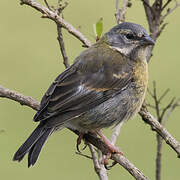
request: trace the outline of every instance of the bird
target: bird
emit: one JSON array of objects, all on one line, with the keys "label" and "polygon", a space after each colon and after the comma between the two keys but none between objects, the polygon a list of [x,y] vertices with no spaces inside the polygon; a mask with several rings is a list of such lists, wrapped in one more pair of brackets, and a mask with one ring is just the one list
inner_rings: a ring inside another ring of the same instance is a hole
[{"label": "bird", "polygon": [[39,123],[35,129],[25,142],[20,147],[14,155],[13,160],[20,162],[27,153],[28,155],[28,167],[32,166],[36,163],[42,148],[49,136],[55,132],[64,128],[67,128],[71,130],[77,130],[80,134],[77,140],[77,144],[80,144],[84,134],[90,132],[98,136],[100,136],[111,153],[121,153],[118,147],[116,147],[105,137],[100,129],[117,126],[121,121],[126,121],[134,116],[140,109],[145,98],[148,82],[148,67],[147,63],[148,49],[155,44],[154,40],[150,37],[145,29],[141,25],[129,22],[124,22],[115,26],[102,36],[98,41],[88,48],[83,51],[75,60],[73,64],[58,76],[53,82],[42,98],[39,109],[32,120]]}]

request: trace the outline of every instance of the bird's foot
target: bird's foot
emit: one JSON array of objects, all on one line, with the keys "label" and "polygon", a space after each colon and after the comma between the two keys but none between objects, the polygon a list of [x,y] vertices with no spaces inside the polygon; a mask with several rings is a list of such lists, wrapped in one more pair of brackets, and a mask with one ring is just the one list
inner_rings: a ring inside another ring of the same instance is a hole
[{"label": "bird's foot", "polygon": [[109,159],[110,159],[112,154],[119,153],[117,154],[123,155],[123,153],[120,149],[120,148],[113,145],[109,139],[107,139],[107,137],[103,135],[103,133],[99,130],[95,132],[102,138],[102,139],[105,144],[109,150],[109,152],[106,156],[104,160],[104,164],[107,165],[108,165]]},{"label": "bird's foot", "polygon": [[116,161],[113,161],[112,165],[108,165],[108,161],[107,163],[107,165],[105,161],[106,159],[104,161],[104,165],[107,170],[111,170],[111,168],[115,166],[117,163]]}]

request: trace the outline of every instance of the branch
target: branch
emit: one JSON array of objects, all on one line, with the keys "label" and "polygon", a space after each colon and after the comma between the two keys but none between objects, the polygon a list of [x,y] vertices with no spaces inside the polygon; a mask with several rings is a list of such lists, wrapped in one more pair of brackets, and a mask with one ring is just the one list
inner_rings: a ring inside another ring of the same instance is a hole
[{"label": "branch", "polygon": [[163,11],[172,0],[167,0],[167,1],[162,8],[161,11]]},{"label": "branch", "polygon": [[[158,121],[147,111],[145,107],[142,107],[140,113],[141,116],[143,120],[147,123],[151,125],[153,131],[154,130],[158,133],[156,134],[157,144],[156,163],[156,180],[160,180],[161,178],[161,163],[162,145],[163,139],[165,140],[168,145],[169,143],[171,147],[177,152],[179,158],[180,156],[180,145],[168,132],[160,123],[163,123],[161,124],[165,125],[164,115],[167,109],[169,109],[169,113],[171,113],[179,104],[178,105],[179,100],[178,100],[173,104],[174,99],[163,109],[161,115],[160,114],[159,109],[159,105],[164,96],[167,94],[168,90],[165,91],[162,96],[158,100],[156,92],[156,88],[154,85],[154,94],[151,94],[155,102],[155,104],[157,104],[155,108],[158,119]],[[168,118],[170,114],[167,114],[169,115],[165,118]]]},{"label": "branch", "polygon": [[[178,2],[176,2],[175,6],[172,8],[167,10],[167,13],[163,16],[161,18],[161,22],[163,22],[163,20],[177,8],[180,6],[180,1]],[[169,4],[169,3],[168,2],[168,4]]]},{"label": "branch", "polygon": [[[0,97],[2,97],[10,99],[20,103],[21,105],[25,105],[35,110],[38,110],[40,106],[38,102],[34,99],[32,97],[26,96],[15,91],[10,90],[1,86],[0,87]],[[146,180],[148,179],[142,174],[127,158],[123,157],[119,157],[122,155],[112,155],[112,159],[114,160],[121,165],[126,169],[127,169],[129,173],[139,180],[139,179]],[[100,149],[103,154],[107,154],[109,151],[105,144],[98,138],[90,134],[85,134],[84,136],[85,140],[89,142],[99,149]],[[77,131],[76,134],[78,134]],[[142,178],[143,177],[145,178]]]},{"label": "branch", "polygon": [[[158,98],[156,86],[155,80],[153,83],[153,91],[152,93],[149,89],[148,91],[151,97],[153,98],[155,106],[149,106],[152,107],[155,109],[158,122],[162,125],[166,125],[165,124],[165,123],[163,124],[164,116],[167,110],[173,106],[173,103],[175,99],[173,98],[168,105],[161,110],[160,106],[161,102],[165,96],[166,96],[169,91],[169,89],[168,89]],[[157,145],[156,162],[156,180],[161,180],[161,159],[163,138],[157,133],[156,136],[157,141]]]},{"label": "branch", "polygon": [[15,101],[21,104],[22,105],[24,105],[30,107],[35,110],[38,110],[40,106],[39,102],[38,102],[33,98],[29,96],[24,96],[24,95],[12,90],[10,90],[1,86],[0,87],[0,97],[5,98],[7,98]]},{"label": "branch", "polygon": [[48,3],[47,0],[44,0],[45,3],[48,9],[51,10],[51,8]]},{"label": "branch", "polygon": [[[160,116],[160,113],[159,104],[162,99],[167,93],[169,91],[167,91],[161,96],[159,100],[157,99],[156,94],[156,88],[154,83],[154,97],[152,96],[154,98],[155,104],[155,108],[158,120],[158,121],[144,108],[142,107],[140,112],[140,116],[141,114],[143,120],[150,124],[153,130],[157,131],[158,134],[156,135],[157,139],[157,143],[156,174],[156,180],[160,180],[161,176],[161,159],[162,141],[162,137],[177,153],[179,158],[180,156],[180,145],[168,132],[160,123],[162,122],[163,117],[165,113],[171,106],[173,102],[173,99],[166,108],[164,108]],[[162,14],[163,10],[169,5],[172,0],[167,0],[163,7],[163,1],[161,0],[154,0],[154,2],[151,7],[150,5],[150,1],[148,0],[141,0],[143,3],[144,8],[149,26],[150,34],[151,32],[151,36],[156,42],[156,40],[160,35],[166,27],[167,23],[163,23],[164,19],[171,13],[179,6],[180,6],[180,2],[176,2],[176,4],[174,8],[168,9],[166,14],[163,17]],[[152,46],[149,50],[147,58],[149,63],[150,57],[151,59],[152,53],[153,48]],[[152,122],[150,121],[153,120]]]},{"label": "branch", "polygon": [[171,105],[172,106],[175,99],[176,98],[172,98],[172,99],[166,107],[163,108],[165,109],[163,109],[160,117],[160,121],[158,122],[162,123],[162,121],[166,112],[170,107],[171,109]]},{"label": "branch", "polygon": [[163,118],[162,125],[164,125],[173,111],[174,111],[176,107],[180,106],[179,101],[180,103],[180,98],[178,98],[174,103],[173,105],[172,103],[172,105],[167,112],[165,117]]},{"label": "branch", "polygon": [[[150,125],[154,131],[155,131],[165,140],[167,144],[171,146],[178,155],[179,158],[180,156],[180,145],[178,141],[174,138],[172,136],[153,116],[143,107],[142,107],[140,112],[139,113],[144,121]],[[39,108],[39,103],[31,97],[27,96],[25,96],[15,91],[10,90],[1,86],[0,87],[0,97],[4,97],[19,102],[20,104],[28,106],[34,109],[34,110],[38,110]],[[137,177],[141,179],[144,177],[143,179],[147,179],[128,159],[123,156],[117,154],[113,154],[111,158],[128,170],[128,172],[136,178]],[[99,139],[98,141],[96,136],[95,139],[90,136],[86,134],[84,137],[86,140],[95,146],[102,151],[103,154],[107,154],[108,152],[108,150],[104,143]]]},{"label": "branch", "polygon": [[119,0],[116,0],[115,8],[116,6],[115,16],[117,24],[121,23],[120,22],[120,13],[119,4]]},{"label": "branch", "polygon": [[104,166],[103,160],[101,159],[98,160],[97,155],[96,157],[96,152],[94,148],[91,144],[88,144],[90,151],[92,155],[93,162],[95,171],[97,175],[98,175],[100,180],[108,180],[107,172]]},{"label": "branch", "polygon": [[[149,0],[142,0],[144,8],[146,15],[146,16],[149,26],[150,33],[153,33],[153,26],[154,28],[153,23],[152,21],[153,17],[152,17],[154,13],[153,14],[153,10],[149,3]],[[153,38],[155,41],[154,37]]]},{"label": "branch", "polygon": [[145,122],[151,126],[152,130],[157,132],[165,141],[168,145],[170,145],[173,150],[177,153],[179,159],[180,157],[180,144],[166,129],[151,115],[144,106],[143,106],[140,111],[139,113],[142,118]]},{"label": "branch", "polygon": [[[57,27],[57,33],[58,35],[57,40],[58,40],[61,53],[61,54],[63,58],[63,63],[66,69],[67,68],[70,66],[68,60],[67,54],[65,48],[64,39],[63,41],[62,26],[60,24],[56,23]],[[59,17],[61,14],[63,19],[63,10],[67,7],[68,3],[66,1],[64,5],[62,4],[62,0],[58,0],[57,9],[56,7],[55,11]],[[46,5],[51,11],[50,7],[46,1],[47,0],[43,0],[46,2]]]},{"label": "branch", "polygon": [[[180,1],[178,2],[175,3],[177,4],[173,7],[175,8],[168,8],[166,13],[164,14],[166,15],[162,15],[165,8],[173,1],[171,0],[166,0],[165,4],[163,6],[163,0],[154,0],[154,2],[151,7],[149,0],[141,0],[143,3],[144,8],[149,26],[150,34],[151,32],[151,36],[156,42],[156,40],[164,30],[168,23],[163,23],[164,19],[170,14],[179,6],[180,6]],[[155,104],[155,108],[157,116],[158,121],[161,123],[164,115],[169,108],[171,108],[172,103],[173,105],[173,100],[165,107],[160,116],[160,110],[159,106],[161,99],[165,96],[168,91],[164,93],[164,95],[158,100],[156,96],[156,88],[154,85],[154,96],[150,95],[153,97]],[[160,134],[157,134],[157,149],[156,168],[156,180],[160,180],[161,162],[161,153],[162,143],[162,139],[160,136]],[[153,47],[149,49],[148,57],[148,63],[151,56],[153,48]]]},{"label": "branch", "polygon": [[[158,121],[160,122],[161,120],[161,123],[164,127],[170,115],[175,109],[175,108],[180,105],[179,104],[180,98],[175,101],[175,103],[172,102],[174,102],[174,98],[173,98],[168,105],[164,108],[162,114],[161,112],[161,117]],[[162,146],[162,141],[163,141],[162,137],[158,134],[156,135],[157,141],[157,147],[156,164],[156,180],[160,180],[161,178],[161,162]],[[168,91],[164,91],[166,92],[159,98],[159,102],[161,101],[161,97],[162,99]],[[164,117],[166,109],[167,110],[168,110],[166,114],[166,117],[165,115]]]},{"label": "branch", "polygon": [[125,16],[127,8],[129,5],[129,0],[123,0],[122,8],[120,10],[119,7],[119,0],[116,0],[116,10],[115,15],[117,24],[121,23],[125,21]]},{"label": "branch", "polygon": [[[129,161],[126,157],[119,154],[112,154],[111,159],[115,161],[115,162],[120,164],[123,167],[137,180],[148,180],[148,178],[144,176],[144,174]],[[84,134],[83,139],[88,142],[95,146],[97,148],[105,155],[107,155],[109,152],[109,150],[104,143],[104,142],[100,141],[102,140],[100,139],[92,134],[93,133],[87,133],[89,134]],[[75,130],[70,130],[72,131],[76,134],[79,135],[79,132]]]},{"label": "branch", "polygon": [[115,127],[111,137],[111,141],[114,146],[120,133],[120,130],[124,122],[123,121],[121,122]]},{"label": "branch", "polygon": [[121,155],[115,154],[113,154],[111,158],[125,168],[136,180],[148,180],[148,178],[143,175],[141,171],[134,166],[126,157]]},{"label": "branch", "polygon": [[121,9],[120,10],[120,14],[119,12],[120,17],[119,18],[121,22],[124,22],[125,20],[125,16],[126,12],[129,2],[129,0],[123,0],[123,4]]},{"label": "branch", "polygon": [[58,37],[57,37],[59,44],[60,48],[63,59],[63,63],[66,68],[68,68],[70,66],[68,62],[68,58],[65,50],[65,47],[63,39],[62,30],[61,26],[58,24],[57,23],[57,27]]},{"label": "branch", "polygon": [[32,7],[43,14],[42,18],[48,18],[52,20],[58,24],[59,24],[71,34],[81,41],[85,47],[87,47],[91,46],[91,44],[89,40],[79,31],[72,26],[71,24],[66,21],[55,12],[45,7],[33,0],[19,0],[21,1],[21,5],[23,5],[24,4]]},{"label": "branch", "polygon": [[157,147],[156,160],[156,180],[160,180],[161,178],[161,159],[162,155],[161,157],[162,153],[162,144],[163,140],[161,136],[158,134],[156,134],[157,143]]},{"label": "branch", "polygon": [[167,0],[163,7],[162,2],[162,0],[154,0],[154,2],[152,6],[150,4],[149,0],[141,0],[143,3],[144,8],[146,15],[149,26],[150,34],[151,32],[151,36],[156,42],[156,40],[160,35],[164,29],[166,27],[167,23],[162,24],[165,18],[170,14],[178,7],[180,6],[180,1],[176,2],[178,1],[175,0],[176,3],[174,7],[172,8],[168,8],[166,13],[164,14],[166,15],[162,15],[165,8],[173,1],[171,0]]}]

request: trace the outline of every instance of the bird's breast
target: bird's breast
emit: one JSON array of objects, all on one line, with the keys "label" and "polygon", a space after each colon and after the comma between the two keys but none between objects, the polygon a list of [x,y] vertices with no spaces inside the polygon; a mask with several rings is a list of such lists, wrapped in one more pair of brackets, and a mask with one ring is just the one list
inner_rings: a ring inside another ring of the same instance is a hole
[{"label": "bird's breast", "polygon": [[144,91],[146,91],[148,83],[148,66],[146,61],[140,61],[136,63],[133,68],[133,79],[136,85],[138,91],[138,87]]}]

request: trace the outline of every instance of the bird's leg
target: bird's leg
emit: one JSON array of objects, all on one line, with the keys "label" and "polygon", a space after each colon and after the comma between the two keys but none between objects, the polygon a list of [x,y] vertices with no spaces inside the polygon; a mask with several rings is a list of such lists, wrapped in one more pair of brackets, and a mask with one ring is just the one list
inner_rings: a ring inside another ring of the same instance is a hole
[{"label": "bird's leg", "polygon": [[109,150],[110,151],[106,156],[104,160],[104,164],[107,165],[110,158],[111,158],[111,154],[116,153],[123,155],[123,154],[120,149],[120,148],[113,145],[107,137],[103,135],[103,134],[100,130],[96,130],[98,131],[95,131],[102,139],[105,144]]},{"label": "bird's leg", "polygon": [[120,148],[113,145],[109,139],[105,136],[104,135],[99,129],[98,131],[95,132],[102,138],[102,139],[105,144],[108,148],[111,153],[117,153],[123,155],[123,154],[120,149]]},{"label": "bird's leg", "polygon": [[76,148],[78,152],[81,152],[79,148],[79,146],[81,143],[81,141],[83,138],[84,133],[80,133],[77,139],[77,141]]}]

